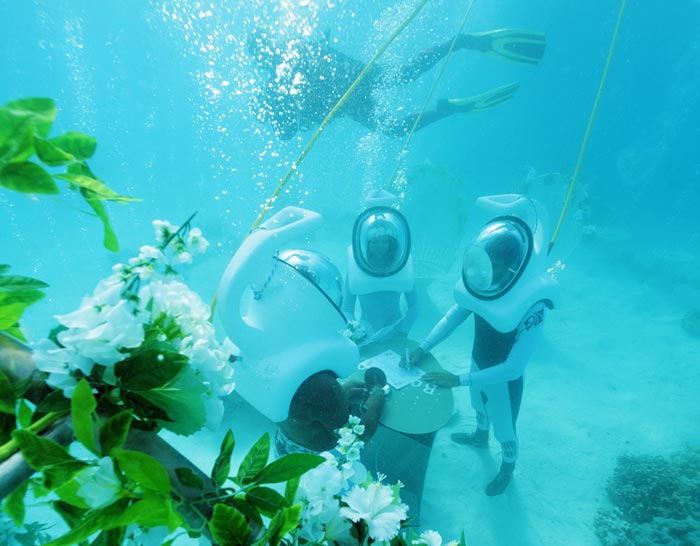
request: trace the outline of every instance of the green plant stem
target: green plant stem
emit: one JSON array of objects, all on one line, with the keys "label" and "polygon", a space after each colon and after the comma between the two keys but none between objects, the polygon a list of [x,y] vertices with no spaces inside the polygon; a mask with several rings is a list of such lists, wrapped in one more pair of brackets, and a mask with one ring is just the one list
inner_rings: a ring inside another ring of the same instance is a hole
[{"label": "green plant stem", "polygon": [[[39,434],[44,431],[50,426],[64,416],[67,412],[50,412],[26,428],[28,431]],[[13,439],[12,439],[0,447],[0,462],[3,461],[13,455],[18,449],[17,442]]]}]

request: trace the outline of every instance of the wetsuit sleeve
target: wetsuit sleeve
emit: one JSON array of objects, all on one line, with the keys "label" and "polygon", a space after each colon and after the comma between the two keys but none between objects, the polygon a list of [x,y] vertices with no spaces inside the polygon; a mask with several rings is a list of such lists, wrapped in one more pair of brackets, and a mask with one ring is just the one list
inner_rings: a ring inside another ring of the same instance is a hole
[{"label": "wetsuit sleeve", "polygon": [[482,386],[515,380],[522,376],[525,368],[533,353],[542,335],[545,309],[545,304],[540,302],[531,307],[519,325],[516,339],[507,358],[503,363],[481,370],[476,371],[460,376],[460,385],[466,385]]},{"label": "wetsuit sleeve", "polygon": [[404,293],[405,301],[406,299],[407,309],[406,314],[399,328],[399,333],[408,334],[418,317],[418,306],[419,308],[418,300],[417,289],[414,283],[414,286],[412,290]]},{"label": "wetsuit sleeve", "polygon": [[455,304],[448,311],[438,323],[433,328],[424,341],[420,344],[420,348],[426,353],[443,341],[461,324],[467,319],[471,312]]},{"label": "wetsuit sleeve", "polygon": [[347,275],[344,280],[343,287],[343,292],[342,305],[341,310],[347,321],[355,320],[356,296],[351,293],[349,286],[349,280]]}]

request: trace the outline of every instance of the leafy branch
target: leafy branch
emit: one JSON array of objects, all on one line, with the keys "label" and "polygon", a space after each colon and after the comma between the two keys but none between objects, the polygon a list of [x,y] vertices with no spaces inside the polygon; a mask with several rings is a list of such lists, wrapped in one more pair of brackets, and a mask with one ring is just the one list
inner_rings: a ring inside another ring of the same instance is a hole
[{"label": "leafy branch", "polygon": [[[97,144],[95,138],[78,132],[70,132],[52,138],[48,136],[57,112],[54,100],[46,98],[26,98],[7,103],[0,108],[0,186],[18,192],[30,194],[59,194],[59,189],[54,179],[68,182],[70,189],[78,191],[103,225],[103,245],[109,250],[116,252],[119,248],[118,240],[112,228],[103,201],[124,203],[138,199],[122,196],[110,188],[91,171],[86,161],[94,155]],[[65,167],[65,172],[49,172],[47,168]]]}]

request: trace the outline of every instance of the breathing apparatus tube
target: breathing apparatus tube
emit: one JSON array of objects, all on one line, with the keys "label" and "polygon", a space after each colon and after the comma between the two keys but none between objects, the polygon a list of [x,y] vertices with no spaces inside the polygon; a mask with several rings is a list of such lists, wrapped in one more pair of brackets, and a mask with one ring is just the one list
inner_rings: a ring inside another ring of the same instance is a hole
[{"label": "breathing apparatus tube", "polygon": [[557,223],[548,247],[548,253],[550,253],[561,229],[565,215],[569,206],[580,169],[594,119],[600,100],[609,69],[621,24],[622,17],[626,6],[626,0],[622,0],[611,42],[605,67],[603,72],[598,90],[584,136],[571,182]]},{"label": "breathing apparatus tube", "polygon": [[399,36],[418,14],[422,9],[428,0],[420,0],[419,4],[403,22],[389,37],[383,44],[374,56],[367,64],[351,85],[324,119],[314,133],[312,137],[280,182],[274,192],[266,201],[262,209],[250,228],[251,231],[258,227],[284,187],[320,136],[327,124],[332,120],[343,105],[362,81],[379,58],[394,40]]}]

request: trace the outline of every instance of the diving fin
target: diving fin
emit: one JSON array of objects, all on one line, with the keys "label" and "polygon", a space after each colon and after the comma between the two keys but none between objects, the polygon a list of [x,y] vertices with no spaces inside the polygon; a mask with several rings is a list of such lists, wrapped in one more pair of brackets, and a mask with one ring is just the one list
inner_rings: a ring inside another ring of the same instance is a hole
[{"label": "diving fin", "polygon": [[499,59],[517,63],[538,64],[544,54],[546,42],[544,33],[518,29],[499,29],[480,33],[470,33],[469,35],[480,42],[478,49]]},{"label": "diving fin", "polygon": [[438,111],[461,112],[467,112],[483,110],[489,108],[507,100],[519,89],[519,83],[510,83],[472,97],[448,99],[443,99],[438,102],[437,107]]}]

